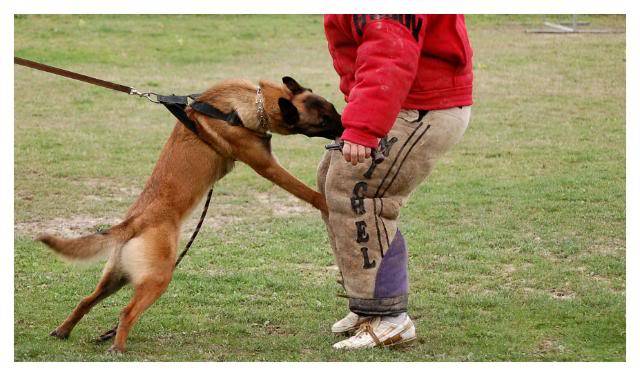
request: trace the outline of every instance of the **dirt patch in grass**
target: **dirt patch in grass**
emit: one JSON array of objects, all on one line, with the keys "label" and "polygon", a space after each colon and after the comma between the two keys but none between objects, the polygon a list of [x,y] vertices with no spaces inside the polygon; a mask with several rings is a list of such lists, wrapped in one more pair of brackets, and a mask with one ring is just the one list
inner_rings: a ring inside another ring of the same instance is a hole
[{"label": "dirt patch in grass", "polygon": [[255,196],[261,204],[270,208],[274,216],[279,217],[288,217],[292,215],[312,213],[316,210],[311,206],[295,197],[288,195],[277,195],[269,193],[260,193]]},{"label": "dirt patch in grass", "polygon": [[[240,218],[231,216],[223,215],[214,211],[210,210],[207,214],[206,218],[203,223],[201,231],[204,229],[216,230],[221,229],[232,224],[240,221]],[[183,238],[186,236],[190,236],[193,231],[196,227],[202,211],[202,207],[200,205],[194,212],[189,219],[184,222],[182,228],[182,234]]]},{"label": "dirt patch in grass", "polygon": [[[45,232],[54,234],[65,237],[74,237],[87,235],[114,225],[120,222],[121,218],[108,216],[102,217],[86,215],[80,215],[66,218],[57,217],[49,219],[14,223],[14,231],[16,235],[30,237],[34,238],[38,235]],[[238,219],[232,217],[216,215],[217,216],[208,216],[203,223],[203,229],[220,229]],[[200,218],[201,206],[195,210],[193,215],[183,224],[181,233],[183,238],[189,237],[195,228]]]},{"label": "dirt patch in grass", "polygon": [[540,354],[556,353],[560,352],[564,352],[565,348],[562,344],[560,344],[558,340],[546,338],[539,342],[537,346],[537,353]]},{"label": "dirt patch in grass", "polygon": [[604,256],[624,256],[625,250],[626,250],[625,239],[601,238],[589,246],[586,250],[586,254],[596,254]]},{"label": "dirt patch in grass", "polygon": [[301,273],[309,277],[313,277],[317,279],[323,279],[327,278],[340,279],[339,269],[337,265],[319,266],[314,264],[306,263],[301,264],[289,264],[292,270],[297,270]]},{"label": "dirt patch in grass", "polygon": [[507,264],[509,265],[505,265],[503,270],[505,274],[509,276],[515,272],[517,270],[515,266],[511,264]]},{"label": "dirt patch in grass", "polygon": [[114,217],[96,217],[85,215],[73,216],[75,217],[63,218],[58,217],[49,219],[14,223],[14,231],[17,235],[34,237],[43,232],[51,233],[66,237],[74,237],[88,234],[96,231],[103,226],[109,226],[118,223],[121,219]]},{"label": "dirt patch in grass", "polygon": [[552,288],[550,291],[551,297],[557,300],[570,300],[574,299],[576,295],[575,292],[563,287],[564,288]]},{"label": "dirt patch in grass", "polygon": [[[80,214],[68,217],[58,217],[20,222],[14,223],[14,232],[21,236],[34,237],[41,233],[45,232],[67,237],[75,237],[85,235],[115,225],[123,219],[116,214],[110,214],[103,215]],[[121,202],[133,203],[142,191],[142,185],[122,185],[112,179],[106,178],[88,178],[77,183],[87,192],[84,196],[85,200],[100,202],[116,199]],[[214,197],[203,225],[203,229],[219,229],[238,220],[239,216],[229,215],[225,213],[234,213],[234,208],[229,205],[216,202]],[[204,197],[183,224],[182,229],[182,237],[189,237],[195,228],[200,218],[204,202]],[[286,204],[278,204],[277,208],[286,208]],[[126,209],[120,214],[124,216]]]},{"label": "dirt patch in grass", "polygon": [[[88,188],[88,191],[94,191],[98,189],[106,189],[108,192],[107,196],[116,196],[118,197],[135,199],[142,192],[143,184],[129,186],[121,185],[111,179],[105,178],[90,178],[82,181],[82,185]],[[99,199],[105,199],[100,194]]]}]

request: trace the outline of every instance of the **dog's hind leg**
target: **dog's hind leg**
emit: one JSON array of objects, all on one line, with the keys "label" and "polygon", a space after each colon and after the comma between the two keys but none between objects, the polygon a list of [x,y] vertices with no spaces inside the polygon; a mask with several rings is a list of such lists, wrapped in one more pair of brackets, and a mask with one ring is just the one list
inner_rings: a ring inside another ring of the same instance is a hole
[{"label": "dog's hind leg", "polygon": [[81,301],[63,323],[58,326],[50,335],[62,339],[66,339],[74,327],[82,318],[86,314],[97,304],[104,299],[117,291],[127,283],[127,279],[112,270],[107,269],[108,265],[102,277],[93,293],[81,300]]},{"label": "dog's hind leg", "polygon": [[123,352],[129,332],[142,313],[162,295],[171,281],[175,260],[177,241],[177,229],[165,228],[147,232],[140,238],[135,240],[131,246],[138,249],[129,249],[129,254],[126,245],[123,251],[122,263],[125,270],[130,277],[134,288],[134,293],[130,302],[121,312],[118,325],[116,330],[114,343],[108,351],[113,352]]},{"label": "dog's hind leg", "polygon": [[164,292],[169,283],[170,278],[164,281],[154,280],[146,281],[135,287],[135,291],[131,301],[122,311],[116,331],[114,343],[109,350],[111,352],[124,352],[127,338],[130,330],[137,321],[142,313],[158,299]]}]

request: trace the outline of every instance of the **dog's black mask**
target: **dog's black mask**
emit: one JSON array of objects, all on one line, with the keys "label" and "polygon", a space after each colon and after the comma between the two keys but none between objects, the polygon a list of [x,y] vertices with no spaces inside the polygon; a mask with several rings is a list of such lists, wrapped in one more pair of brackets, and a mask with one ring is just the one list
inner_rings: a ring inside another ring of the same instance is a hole
[{"label": "dog's black mask", "polygon": [[283,77],[282,81],[293,94],[292,101],[284,98],[279,98],[278,103],[285,123],[289,126],[289,130],[294,134],[300,134],[310,137],[320,137],[333,140],[341,135],[344,129],[341,120],[341,116],[336,110],[333,104],[322,97],[312,92],[312,90],[301,86],[292,77]]}]

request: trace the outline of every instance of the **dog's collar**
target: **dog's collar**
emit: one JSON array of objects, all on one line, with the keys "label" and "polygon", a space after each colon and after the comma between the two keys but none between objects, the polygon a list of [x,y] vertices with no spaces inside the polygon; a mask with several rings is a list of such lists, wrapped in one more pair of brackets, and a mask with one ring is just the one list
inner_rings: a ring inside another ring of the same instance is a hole
[{"label": "dog's collar", "polygon": [[259,128],[266,132],[269,130],[269,121],[265,111],[264,104],[264,96],[259,85],[256,91],[256,101],[255,101],[257,109],[257,115]]}]

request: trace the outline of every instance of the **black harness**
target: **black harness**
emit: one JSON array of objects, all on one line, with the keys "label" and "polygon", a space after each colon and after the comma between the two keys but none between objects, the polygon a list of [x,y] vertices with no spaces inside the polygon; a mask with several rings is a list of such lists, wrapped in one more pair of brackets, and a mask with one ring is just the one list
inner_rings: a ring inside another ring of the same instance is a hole
[{"label": "black harness", "polygon": [[[187,106],[206,116],[224,121],[233,126],[243,126],[242,121],[235,110],[228,113],[226,113],[207,103],[196,100],[201,94],[191,94],[186,96],[168,95],[169,96],[157,95],[156,98],[157,102],[163,105],[182,123],[197,136],[200,137],[196,123],[186,115],[186,110]],[[193,101],[189,105],[189,98]]]}]

